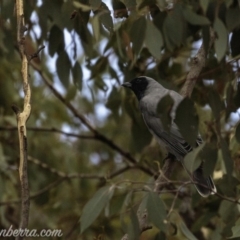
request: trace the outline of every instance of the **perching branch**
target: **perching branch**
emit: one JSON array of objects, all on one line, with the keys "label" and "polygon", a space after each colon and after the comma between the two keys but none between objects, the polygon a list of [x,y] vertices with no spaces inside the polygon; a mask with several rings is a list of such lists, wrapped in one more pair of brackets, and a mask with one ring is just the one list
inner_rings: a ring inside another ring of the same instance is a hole
[{"label": "perching branch", "polygon": [[[181,95],[185,97],[190,97],[192,93],[194,87],[201,72],[205,65],[205,62],[207,55],[204,48],[204,45],[203,42],[197,53],[192,60],[191,64],[191,68],[187,76],[185,83],[180,92]],[[211,48],[213,44],[215,39],[215,35],[213,30],[214,29],[210,28],[210,34],[209,49]]]},{"label": "perching branch", "polygon": [[[18,46],[22,61],[22,65],[21,72],[23,81],[24,99],[24,104],[22,113],[14,106],[13,109],[16,115],[17,119],[18,132],[19,140],[20,154],[19,173],[21,189],[21,218],[19,228],[24,229],[28,227],[29,209],[30,204],[29,199],[29,191],[27,169],[27,140],[26,123],[30,115],[31,109],[30,99],[31,97],[31,91],[29,83],[28,74],[28,61],[27,56],[25,52],[25,45],[24,47],[25,40],[24,33],[26,30],[24,19],[23,4],[23,0],[16,0],[16,5],[17,27],[17,38]],[[20,236],[16,239],[23,239],[25,238]]]}]

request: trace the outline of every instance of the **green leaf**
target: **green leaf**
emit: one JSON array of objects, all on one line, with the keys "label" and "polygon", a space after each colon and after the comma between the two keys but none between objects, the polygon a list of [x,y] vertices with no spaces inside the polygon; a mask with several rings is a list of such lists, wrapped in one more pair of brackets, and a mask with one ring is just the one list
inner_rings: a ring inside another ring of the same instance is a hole
[{"label": "green leaf", "polygon": [[232,235],[233,236],[229,237],[229,239],[232,238],[240,237],[240,218],[238,218],[238,220],[236,222],[235,226],[232,227]]},{"label": "green leaf", "polygon": [[183,41],[184,31],[184,23],[185,23],[184,19],[182,15],[182,8],[178,5],[176,4],[175,8],[174,6],[174,11],[168,14],[164,21],[163,26],[163,34],[165,38],[167,46],[170,51],[172,51],[175,46],[179,46],[181,45]]},{"label": "green leaf", "polygon": [[166,10],[167,5],[167,1],[163,0],[157,0],[156,3],[156,4],[162,12]]},{"label": "green leaf", "polygon": [[185,236],[187,239],[196,240],[197,240],[197,239],[187,227],[184,222],[182,222],[179,224],[179,228],[180,228],[182,232]]},{"label": "green leaf", "polygon": [[214,22],[214,29],[217,34],[217,36],[215,40],[215,53],[216,51],[218,61],[221,61],[222,59],[225,55],[227,48],[228,34],[224,24],[223,23],[219,18],[216,18]]},{"label": "green leaf", "polygon": [[160,31],[152,22],[152,21],[147,20],[147,25],[145,37],[145,43],[151,54],[158,59],[160,59],[161,55],[161,51],[163,44],[163,39],[162,35]]},{"label": "green leaf", "polygon": [[220,205],[219,210],[219,214],[221,218],[224,222],[227,222],[232,219],[233,215],[232,214],[237,211],[237,207],[236,204],[233,203],[226,200],[223,200]]},{"label": "green leaf", "polygon": [[79,8],[83,11],[86,11],[87,12],[91,10],[92,8],[88,5],[86,5],[82,3],[75,1],[73,1],[73,3],[74,7]]},{"label": "green leaf", "polygon": [[205,14],[206,12],[209,4],[209,0],[200,0],[200,5],[204,12]]},{"label": "green leaf", "polygon": [[131,207],[130,216],[130,224],[128,226],[128,239],[136,240],[139,239],[140,234],[140,230],[138,218],[136,214],[132,208]]},{"label": "green leaf", "polygon": [[59,55],[56,61],[56,63],[57,73],[60,80],[64,87],[67,89],[69,85],[69,76],[71,67],[71,63],[68,54],[64,51],[62,51]]},{"label": "green leaf", "polygon": [[90,79],[92,79],[96,77],[99,78],[101,73],[106,69],[108,62],[108,58],[103,56],[101,56],[96,62],[92,68],[91,75]]},{"label": "green leaf", "polygon": [[111,110],[114,115],[118,115],[120,104],[121,106],[121,98],[117,88],[115,87],[113,87],[108,99],[107,104],[106,102],[106,107]]},{"label": "green leaf", "polygon": [[101,5],[102,1],[100,0],[89,0],[89,4],[90,4],[93,10],[94,10],[98,9]]},{"label": "green leaf", "polygon": [[121,85],[120,80],[116,71],[110,66],[108,66],[108,71],[112,79],[116,79],[116,80],[120,86],[120,83]]},{"label": "green leaf", "polygon": [[202,144],[196,148],[195,148],[184,157],[184,165],[189,171],[191,173],[195,170],[200,166],[202,160],[201,159],[199,155],[204,147],[205,145],[205,143]]},{"label": "green leaf", "polygon": [[53,25],[50,31],[49,38],[49,43],[48,50],[51,57],[57,52],[59,53],[63,51],[64,49],[64,39],[63,32],[58,26],[54,25]]},{"label": "green leaf", "polygon": [[209,211],[211,210],[202,212],[202,214],[199,218],[195,220],[191,228],[192,231],[195,232],[199,231],[202,227],[207,225],[211,220],[211,219],[217,215],[217,212],[213,211]]},{"label": "green leaf", "polygon": [[240,10],[237,6],[236,8],[228,8],[226,14],[226,24],[227,28],[229,31],[230,32],[236,28],[240,26]]},{"label": "green leaf", "polygon": [[99,16],[97,15],[93,17],[91,21],[92,23],[93,33],[96,40],[97,41],[101,40],[100,39],[100,27]]},{"label": "green leaf", "polygon": [[230,151],[227,144],[225,140],[221,138],[220,142],[221,146],[221,149],[222,153],[225,166],[228,176],[231,176],[233,169],[233,162]]},{"label": "green leaf", "polygon": [[240,143],[240,124],[239,122],[236,128],[235,135],[236,140]]},{"label": "green leaf", "polygon": [[99,12],[99,20],[103,27],[105,27],[111,34],[113,31],[113,20],[111,16],[111,13],[109,9],[106,4],[102,2],[101,5],[101,7],[99,11],[96,12]]},{"label": "green leaf", "polygon": [[82,69],[78,61],[75,62],[77,63],[75,63],[73,68],[72,69],[72,73],[73,81],[78,90],[81,91],[82,89],[82,82],[83,74]]},{"label": "green leaf", "polygon": [[67,93],[65,97],[66,100],[69,101],[73,100],[76,95],[77,91],[76,87],[72,85],[70,85],[67,91]]},{"label": "green leaf", "polygon": [[166,95],[160,100],[157,106],[157,114],[159,115],[161,122],[162,123],[165,130],[169,132],[171,127],[172,119],[170,113],[172,109],[173,104],[174,102],[170,95]]},{"label": "green leaf", "polygon": [[143,45],[146,28],[146,21],[145,17],[141,17],[134,21],[133,23],[130,30],[130,37],[133,45],[133,49],[135,54],[138,55]]},{"label": "green leaf", "polygon": [[213,173],[218,157],[218,149],[216,147],[209,144],[206,144],[203,148],[199,155],[201,159],[202,162],[204,162],[203,169],[204,175],[207,176],[211,175]]},{"label": "green leaf", "polygon": [[[152,136],[148,130],[141,117],[140,114],[136,117],[138,117],[138,119],[133,119],[133,122],[131,128],[131,133],[132,139],[131,143],[134,150],[138,152],[140,152],[143,148],[149,144],[152,138]],[[142,129],[141,130],[141,131],[138,130]]]},{"label": "green leaf", "polygon": [[82,213],[80,220],[81,224],[81,233],[89,227],[99,215],[104,208],[108,203],[112,197],[114,192],[114,186],[105,186],[97,191],[94,195],[87,203],[84,207]]},{"label": "green leaf", "polygon": [[[218,181],[218,185],[221,192],[223,192],[226,196],[231,197],[236,197],[236,191],[238,191],[237,186],[240,185],[240,182],[234,177],[232,175],[224,174],[220,180]],[[220,160],[222,160],[221,157],[221,153],[219,156]]]},{"label": "green leaf", "polygon": [[184,8],[183,13],[183,14],[185,18],[190,24],[195,25],[209,25],[210,23],[210,21],[204,16],[199,15],[192,11],[188,8]]},{"label": "green leaf", "polygon": [[210,91],[209,94],[209,102],[210,106],[212,109],[213,114],[216,120],[217,119],[218,119],[222,110],[223,110],[223,104],[219,95],[216,91]]},{"label": "green leaf", "polygon": [[137,5],[136,0],[128,0],[124,1],[124,3],[128,9],[135,9],[133,8]]},{"label": "green leaf", "polygon": [[147,195],[147,209],[149,220],[157,227],[161,230],[164,231],[166,231],[166,226],[164,223],[164,221],[166,217],[166,212],[164,204],[157,193],[153,192],[149,192]]},{"label": "green leaf", "polygon": [[192,146],[196,147],[196,139],[198,135],[198,116],[192,100],[188,98],[184,98],[178,106],[176,111],[176,115],[175,122],[179,128],[180,132],[187,143],[188,143]]},{"label": "green leaf", "polygon": [[197,240],[197,238],[192,234],[183,221],[181,217],[177,211],[172,211],[170,214],[168,219],[170,223],[174,226],[177,236],[185,235],[180,238],[175,238],[178,239],[182,239]]}]

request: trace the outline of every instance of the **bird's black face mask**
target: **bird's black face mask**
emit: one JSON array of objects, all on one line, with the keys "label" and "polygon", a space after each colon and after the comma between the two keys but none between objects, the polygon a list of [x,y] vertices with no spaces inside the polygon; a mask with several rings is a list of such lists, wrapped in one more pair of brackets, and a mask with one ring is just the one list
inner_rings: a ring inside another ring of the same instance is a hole
[{"label": "bird's black face mask", "polygon": [[147,79],[144,77],[137,77],[139,78],[135,78],[129,82],[127,82],[123,84],[122,85],[122,86],[130,88],[135,94],[138,100],[140,101],[141,99],[144,95],[144,93],[147,87],[148,83]]}]

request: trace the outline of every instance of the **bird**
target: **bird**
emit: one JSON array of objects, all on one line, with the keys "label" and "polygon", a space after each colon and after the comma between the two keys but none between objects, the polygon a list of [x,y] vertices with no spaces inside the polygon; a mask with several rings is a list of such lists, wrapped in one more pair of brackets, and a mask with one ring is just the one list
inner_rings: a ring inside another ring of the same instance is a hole
[{"label": "bird", "polygon": [[[164,88],[162,85],[152,78],[145,76],[140,76],[135,78],[128,82],[123,83],[122,86],[128,88],[132,90],[136,96],[139,103],[139,108],[142,114],[143,119],[148,129],[152,135],[156,138],[157,142],[167,150],[170,155],[172,155],[184,165],[184,157],[196,147],[204,143],[200,135],[196,138],[196,146],[192,146],[188,143],[185,140],[182,136],[176,123],[174,122],[176,110],[179,104],[184,98],[184,97],[175,91]],[[207,197],[212,194],[216,193],[216,189],[215,185],[211,176],[204,176],[203,168],[204,162],[201,162],[200,166],[195,170],[192,173],[184,167],[186,171],[187,171],[197,190],[202,197]],[[173,99],[173,105],[171,110],[170,115],[172,119],[171,124],[169,131],[164,128],[159,115],[157,112],[157,106],[161,99],[168,95]]]}]

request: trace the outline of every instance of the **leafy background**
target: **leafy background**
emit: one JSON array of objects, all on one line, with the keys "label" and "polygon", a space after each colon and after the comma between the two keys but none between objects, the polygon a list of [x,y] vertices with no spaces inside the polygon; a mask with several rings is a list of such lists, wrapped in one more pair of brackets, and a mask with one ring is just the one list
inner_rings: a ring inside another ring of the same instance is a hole
[{"label": "leafy background", "polygon": [[[32,112],[28,124],[28,170],[30,186],[31,205],[29,229],[63,229],[63,239],[121,239],[126,232],[130,239],[225,239],[229,236],[240,240],[240,213],[239,202],[240,139],[239,110],[240,105],[239,74],[240,34],[240,13],[239,2],[235,0],[217,1],[206,0],[175,2],[160,0],[155,1],[115,0],[110,1],[92,0],[67,1],[59,0],[44,1],[25,0],[24,4],[25,18],[28,29],[26,33],[25,48],[29,56],[42,46],[47,46],[36,58],[32,59],[30,75],[32,91]],[[177,115],[184,134],[192,140],[193,134],[183,126],[198,125],[201,134],[206,142],[200,154],[195,153],[195,157],[206,160],[206,174],[213,174],[219,195],[215,195],[205,199],[200,197],[192,185],[184,184],[189,179],[179,163],[171,178],[175,187],[179,189],[178,193],[165,190],[159,196],[151,191],[154,185],[153,175],[158,173],[166,154],[151,137],[142,120],[135,97],[130,91],[126,91],[120,87],[121,83],[140,75],[151,76],[166,87],[179,91],[191,66],[191,61],[201,43],[208,49],[210,26],[216,34],[214,45],[208,53],[205,67],[199,77],[191,98],[196,104],[186,101],[182,105]],[[21,64],[16,41],[16,21],[14,9],[14,1],[2,0],[0,4],[0,174],[1,209],[0,228],[5,230],[11,225],[17,229],[19,221],[19,202],[20,196],[18,174],[18,141],[15,116],[10,107],[14,104],[21,108],[23,95],[20,71]],[[148,210],[149,223],[153,228],[140,234],[137,213],[142,213],[144,209]],[[189,108],[197,111],[197,117],[189,116]]]}]

